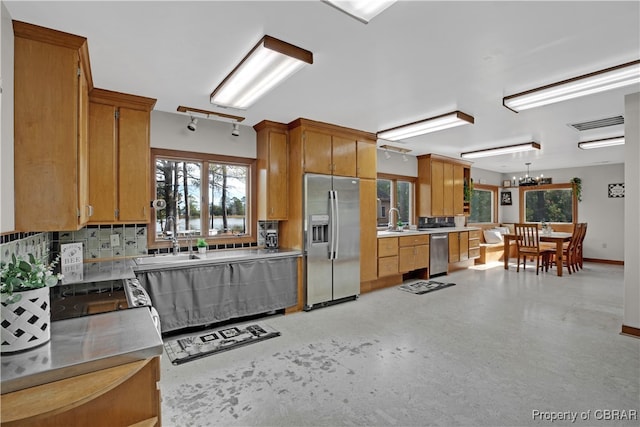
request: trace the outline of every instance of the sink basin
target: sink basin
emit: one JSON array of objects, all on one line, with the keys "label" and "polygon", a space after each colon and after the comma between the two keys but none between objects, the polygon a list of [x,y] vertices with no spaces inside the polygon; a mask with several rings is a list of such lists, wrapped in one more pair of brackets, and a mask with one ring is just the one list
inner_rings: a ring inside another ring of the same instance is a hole
[{"label": "sink basin", "polygon": [[419,231],[417,230],[381,230],[383,231],[378,231],[377,234],[378,236],[393,235],[405,234],[416,233]]},{"label": "sink basin", "polygon": [[185,262],[201,259],[197,255],[191,254],[181,254],[177,255],[167,254],[169,255],[164,255],[145,257],[140,257],[135,259],[136,264],[140,265],[159,264],[169,264]]}]

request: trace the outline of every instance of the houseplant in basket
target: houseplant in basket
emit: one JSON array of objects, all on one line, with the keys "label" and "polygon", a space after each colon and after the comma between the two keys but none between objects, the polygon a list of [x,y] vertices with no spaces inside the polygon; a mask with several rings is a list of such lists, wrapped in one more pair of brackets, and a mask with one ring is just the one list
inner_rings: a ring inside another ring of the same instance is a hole
[{"label": "houseplant in basket", "polygon": [[208,250],[208,245],[205,239],[203,238],[198,238],[197,241],[196,245],[200,254],[206,254],[207,248]]},{"label": "houseplant in basket", "polygon": [[49,287],[56,285],[62,276],[54,274],[53,270],[59,259],[58,257],[48,265],[35,258],[33,254],[29,254],[27,260],[13,255],[11,261],[0,265],[1,278],[0,287],[1,319],[1,352],[6,353],[26,350],[48,342],[50,338],[50,326]]}]

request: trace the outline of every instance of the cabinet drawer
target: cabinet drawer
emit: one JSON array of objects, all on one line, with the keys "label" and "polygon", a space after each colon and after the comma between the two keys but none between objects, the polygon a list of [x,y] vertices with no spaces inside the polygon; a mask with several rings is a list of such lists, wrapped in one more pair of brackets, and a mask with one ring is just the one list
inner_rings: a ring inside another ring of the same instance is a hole
[{"label": "cabinet drawer", "polygon": [[470,236],[469,241],[469,249],[472,249],[479,248],[480,244],[480,239],[478,238],[471,238]]},{"label": "cabinet drawer", "polygon": [[469,238],[472,239],[479,239],[481,235],[481,230],[470,230],[469,233]]},{"label": "cabinet drawer", "polygon": [[391,275],[398,274],[398,264],[399,260],[398,256],[392,256],[390,257],[378,258],[378,277],[382,277]]},{"label": "cabinet drawer", "polygon": [[399,237],[399,247],[409,246],[429,244],[429,234],[422,234],[418,235],[405,236]]},{"label": "cabinet drawer", "polygon": [[469,256],[469,259],[473,259],[481,257],[480,256],[480,249],[478,248],[470,248],[468,252]]},{"label": "cabinet drawer", "polygon": [[398,255],[398,238],[392,237],[394,238],[378,238],[378,257],[382,257]]}]

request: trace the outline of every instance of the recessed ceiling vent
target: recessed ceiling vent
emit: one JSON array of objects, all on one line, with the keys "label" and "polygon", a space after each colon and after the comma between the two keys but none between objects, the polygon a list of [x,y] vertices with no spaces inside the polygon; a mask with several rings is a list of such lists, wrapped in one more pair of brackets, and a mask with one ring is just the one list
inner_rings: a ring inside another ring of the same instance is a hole
[{"label": "recessed ceiling vent", "polygon": [[589,130],[611,126],[617,125],[624,124],[624,120],[623,116],[616,116],[607,118],[591,121],[580,123],[576,123],[568,125],[579,131],[584,131]]}]

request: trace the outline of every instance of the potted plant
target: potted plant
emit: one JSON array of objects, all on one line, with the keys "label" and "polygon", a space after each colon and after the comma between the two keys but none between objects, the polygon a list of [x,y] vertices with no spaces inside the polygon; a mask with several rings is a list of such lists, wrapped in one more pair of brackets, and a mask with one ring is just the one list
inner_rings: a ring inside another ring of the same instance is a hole
[{"label": "potted plant", "polygon": [[574,194],[575,194],[578,201],[579,202],[583,201],[582,200],[581,196],[582,190],[581,178],[575,177],[570,180],[570,182],[573,187]]},{"label": "potted plant", "polygon": [[203,238],[198,238],[197,241],[196,245],[200,254],[206,254],[207,248],[208,250],[208,245],[205,239]]},{"label": "potted plant", "polygon": [[37,259],[30,253],[27,260],[13,254],[11,261],[0,265],[1,277],[0,285],[1,321],[1,352],[5,353],[26,350],[44,344],[50,340],[50,328],[49,287],[56,285],[61,278],[62,274],[54,274],[53,269],[59,260],[59,256],[48,265]]}]

